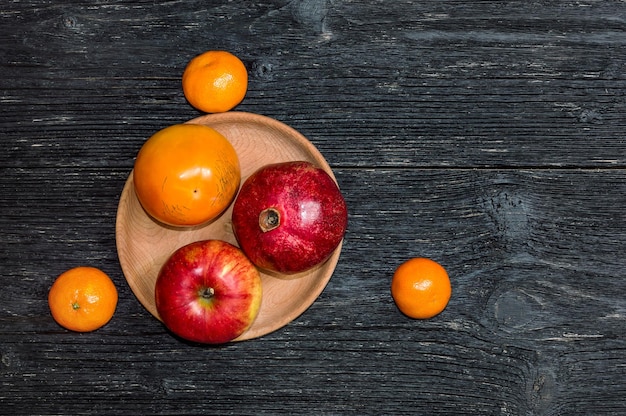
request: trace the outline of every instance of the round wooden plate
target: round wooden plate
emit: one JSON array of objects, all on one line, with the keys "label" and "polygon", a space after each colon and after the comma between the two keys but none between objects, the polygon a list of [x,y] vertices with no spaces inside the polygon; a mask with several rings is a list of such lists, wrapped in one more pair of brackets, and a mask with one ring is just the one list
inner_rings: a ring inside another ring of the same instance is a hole
[{"label": "round wooden plate", "polygon": [[[159,320],[154,297],[154,288],[159,270],[170,255],[177,249],[191,242],[207,239],[220,239],[237,245],[231,226],[232,205],[217,219],[205,225],[186,229],[165,226],[151,218],[142,208],[134,192],[133,175],[131,171],[120,197],[116,221],[116,241],[119,260],[126,279],[132,291],[145,308]],[[324,169],[334,179],[334,175],[326,161],[313,144],[297,131],[279,121],[260,115],[241,112],[227,112],[199,117],[187,122],[208,125],[223,134],[234,146],[240,159],[242,183],[259,168],[267,164],[295,160],[309,161]],[[281,277],[261,272],[263,296],[259,314],[251,327],[235,341],[239,341],[263,336],[284,326],[299,316],[316,300],[327,284],[337,264],[341,249],[341,243],[329,259],[323,264],[313,270],[289,277]]]}]

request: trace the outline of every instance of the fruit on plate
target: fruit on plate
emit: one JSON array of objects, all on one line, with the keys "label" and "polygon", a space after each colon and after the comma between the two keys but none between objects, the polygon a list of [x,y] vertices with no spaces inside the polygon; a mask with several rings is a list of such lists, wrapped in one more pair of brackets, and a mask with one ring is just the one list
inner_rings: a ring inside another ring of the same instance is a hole
[{"label": "fruit on plate", "polygon": [[154,219],[169,225],[183,227],[199,225],[214,219],[222,213],[232,202],[239,187],[241,176],[238,155],[229,141],[217,131],[205,125],[187,124],[177,124],[164,128],[156,133],[145,142],[139,151],[134,166],[133,176],[135,192],[142,206]]},{"label": "fruit on plate", "polygon": [[185,69],[182,78],[183,93],[190,104],[197,109],[209,113],[216,113],[229,111],[242,101],[247,91],[248,81],[247,69],[241,60],[230,52],[217,50],[204,52],[190,60]]},{"label": "fruit on plate", "polygon": [[326,261],[342,241],[347,227],[347,205],[336,183],[326,171],[304,160],[265,165],[251,175],[243,184],[233,206],[232,223],[234,234],[242,250],[257,267],[282,274],[293,274],[305,271]]},{"label": "fruit on plate", "polygon": [[108,275],[98,268],[86,266],[78,266],[64,272],[58,276],[49,290],[48,301],[51,314],[56,322],[67,329],[78,332],[87,332],[95,330],[103,326],[110,321],[115,312],[118,300],[118,292],[113,282]]},{"label": "fruit on plate", "polygon": [[174,252],[163,265],[158,275],[155,286],[155,298],[157,311],[165,326],[175,334],[187,340],[201,343],[218,344],[229,342],[243,333],[251,326],[259,311],[262,295],[261,279],[258,270],[238,248],[225,241],[217,240],[204,240],[185,245]]},{"label": "fruit on plate", "polygon": [[451,296],[451,285],[449,277],[444,267],[435,261],[427,258],[417,257],[408,260],[398,266],[392,278],[391,287],[391,294],[399,310],[407,316],[416,319],[429,319],[441,313],[447,305]]}]

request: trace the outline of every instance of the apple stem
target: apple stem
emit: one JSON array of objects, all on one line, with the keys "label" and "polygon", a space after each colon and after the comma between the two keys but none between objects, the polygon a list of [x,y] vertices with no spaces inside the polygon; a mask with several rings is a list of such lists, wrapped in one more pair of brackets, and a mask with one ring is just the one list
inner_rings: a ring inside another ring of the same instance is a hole
[{"label": "apple stem", "polygon": [[280,226],[280,212],[275,208],[271,207],[262,211],[259,216],[259,226],[263,232],[268,232]]},{"label": "apple stem", "polygon": [[199,294],[203,299],[208,300],[213,297],[215,292],[213,288],[212,287],[208,287],[200,290]]}]

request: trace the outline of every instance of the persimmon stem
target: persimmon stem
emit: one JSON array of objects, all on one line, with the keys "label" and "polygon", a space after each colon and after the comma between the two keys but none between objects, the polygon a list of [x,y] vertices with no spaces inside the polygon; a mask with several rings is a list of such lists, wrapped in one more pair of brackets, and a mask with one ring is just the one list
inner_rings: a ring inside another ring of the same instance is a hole
[{"label": "persimmon stem", "polygon": [[267,232],[272,230],[280,226],[280,212],[275,208],[271,207],[262,211],[259,216],[259,226],[263,232]]}]

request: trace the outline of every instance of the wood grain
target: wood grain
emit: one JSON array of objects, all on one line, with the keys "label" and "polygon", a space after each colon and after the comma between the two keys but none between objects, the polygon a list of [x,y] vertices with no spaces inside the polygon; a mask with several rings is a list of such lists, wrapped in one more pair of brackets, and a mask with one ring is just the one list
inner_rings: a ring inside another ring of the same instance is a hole
[{"label": "wood grain", "polygon": [[[626,244],[626,94],[626,3],[611,1],[508,1],[366,2],[315,0],[60,3],[27,0],[0,5],[0,220],[0,414],[371,414],[622,415],[626,413],[625,269],[623,255]],[[114,242],[117,202],[141,144],[159,128],[201,116],[185,102],[179,80],[188,59],[207,49],[226,49],[240,56],[250,71],[249,94],[237,110],[266,115],[293,127],[309,139],[330,164],[349,205],[349,228],[335,273],[316,302],[289,325],[258,339],[207,349],[176,339],[138,302],[123,276]],[[62,271],[82,263],[99,267],[112,276],[121,296],[113,321],[95,333],[73,334],[59,328],[49,315],[45,296],[53,280]],[[415,254],[441,261],[451,276],[454,291],[448,308],[432,321],[413,321],[400,314],[389,296],[389,278],[398,263]]]}]

